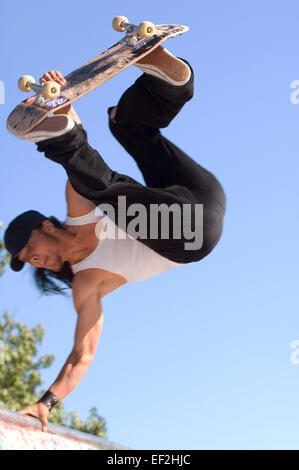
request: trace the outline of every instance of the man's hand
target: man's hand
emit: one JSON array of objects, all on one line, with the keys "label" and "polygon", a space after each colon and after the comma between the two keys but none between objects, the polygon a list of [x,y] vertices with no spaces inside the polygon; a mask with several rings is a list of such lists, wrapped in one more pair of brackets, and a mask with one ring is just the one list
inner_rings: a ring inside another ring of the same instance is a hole
[{"label": "man's hand", "polygon": [[49,72],[44,74],[40,79],[40,84],[42,84],[48,81],[56,81],[61,87],[65,86],[67,82],[63,76],[59,71],[49,71]]},{"label": "man's hand", "polygon": [[[67,82],[61,73],[62,72],[56,71],[49,71],[48,73],[44,73],[44,74],[39,80],[40,84],[46,83],[48,81],[54,81],[58,83],[61,87],[66,86]],[[58,111],[53,113],[56,114],[68,114],[71,110],[73,105],[69,104],[64,107]]]},{"label": "man's hand", "polygon": [[50,412],[49,411],[47,407],[47,406],[42,403],[37,403],[37,404],[29,406],[26,407],[19,411],[20,414],[25,415],[31,416],[39,419],[42,425],[42,430],[43,432],[47,432],[47,428],[48,422],[47,418]]},{"label": "man's hand", "polygon": [[[66,79],[63,76],[60,71],[49,71],[48,73],[44,73],[44,74],[40,79],[39,81],[41,85],[42,84],[48,81],[55,81],[62,87],[66,85],[67,83]],[[65,114],[69,115],[78,126],[82,128],[82,124],[80,119],[78,115],[76,113],[72,105],[71,104],[67,104],[67,105],[61,108],[53,113],[55,115],[61,114]]]}]

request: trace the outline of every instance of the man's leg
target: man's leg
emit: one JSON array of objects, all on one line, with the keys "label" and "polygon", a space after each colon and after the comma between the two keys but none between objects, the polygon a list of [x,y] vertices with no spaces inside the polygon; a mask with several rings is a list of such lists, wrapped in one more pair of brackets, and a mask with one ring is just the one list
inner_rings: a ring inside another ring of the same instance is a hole
[{"label": "man's leg", "polygon": [[[97,151],[91,148],[87,141],[86,132],[76,126],[65,135],[38,143],[38,150],[45,153],[46,157],[60,164],[64,167],[72,185],[77,192],[97,205],[106,204],[114,210],[114,223],[135,238],[136,218],[142,208],[142,218],[147,236],[146,238],[136,238],[141,242],[161,255],[177,263],[186,263],[201,260],[214,248],[220,238],[222,219],[220,214],[206,207],[204,210],[203,233],[203,245],[199,248],[195,248],[191,250],[186,250],[186,244],[190,243],[189,232],[181,231],[181,238],[174,238],[175,225],[173,225],[171,211],[166,214],[169,219],[169,238],[162,238],[164,223],[159,216],[158,223],[154,228],[157,234],[156,238],[151,238],[152,217],[151,208],[172,207],[176,204],[176,212],[180,218],[181,227],[183,227],[183,205],[190,205],[192,214],[194,214],[196,200],[192,191],[185,187],[178,185],[173,185],[167,188],[153,188],[144,186],[128,176],[120,174],[109,168]],[[192,230],[196,229],[197,239],[202,228],[201,220],[195,229],[194,217],[192,215]],[[132,212],[133,204],[137,213],[133,211],[133,215],[128,215],[128,209]],[[124,206],[120,205],[120,196],[124,197]]]},{"label": "man's leg", "polygon": [[[119,142],[135,160],[143,175],[146,184],[152,188],[166,188],[179,194],[188,189],[191,195],[189,199],[194,203],[204,204],[204,242],[202,253],[211,251],[211,247],[215,246],[221,236],[223,220],[226,204],[226,197],[222,187],[214,175],[197,163],[161,134],[160,128],[167,127],[184,105],[193,96],[194,76],[192,69],[188,63],[171,55],[161,47],[141,60],[143,67],[146,63],[150,70],[155,67],[154,74],[147,72],[140,77],[122,96],[117,107],[108,109],[110,130]],[[158,79],[160,69],[162,78]]]},{"label": "man's leg", "polygon": [[[173,56],[161,46],[137,63],[137,67],[146,65],[150,68],[154,66],[157,70],[161,70],[164,76],[163,80],[148,73],[143,74],[122,96],[117,106],[108,110],[109,116],[109,124],[112,134],[134,159],[142,173],[146,184],[151,187],[165,188],[174,185],[180,185],[200,194],[201,202],[205,202],[205,195],[210,195],[214,200],[219,201],[220,206],[225,207],[225,197],[222,187],[213,174],[208,171],[196,162],[161,134],[160,128],[167,127],[184,105],[188,101],[193,97],[194,85],[194,77],[193,70],[187,62]],[[168,80],[172,81],[176,80],[177,85],[170,84]]]},{"label": "man's leg", "polygon": [[[78,193],[91,200],[96,204],[106,203],[111,205],[115,210],[116,222],[119,226],[130,233],[125,227],[118,223],[118,206],[119,196],[125,196],[127,207],[137,203],[143,205],[147,210],[152,203],[159,206],[163,204],[170,205],[177,204],[181,207],[185,204],[191,204],[193,211],[195,202],[204,204],[204,241],[201,249],[192,251],[185,251],[185,242],[190,241],[183,238],[177,239],[162,239],[160,226],[158,230],[158,239],[139,239],[145,244],[162,255],[174,261],[183,263],[200,260],[211,251],[219,239],[222,227],[223,209],[213,208],[212,199],[207,187],[201,185],[199,192],[195,191],[198,187],[198,181],[196,177],[188,188],[188,184],[193,173],[192,168],[185,165],[187,160],[195,169],[202,168],[171,143],[166,144],[166,139],[162,139],[156,126],[166,127],[184,105],[193,96],[193,77],[183,86],[176,86],[149,75],[145,74],[124,94],[120,101],[115,118],[118,127],[120,122],[127,126],[131,138],[137,127],[137,146],[140,145],[140,127],[142,133],[149,133],[151,138],[160,140],[161,149],[166,146],[168,155],[167,166],[169,173],[169,166],[173,166],[174,174],[178,173],[175,169],[181,165],[180,176],[184,169],[186,178],[184,182],[173,179],[167,183],[169,187],[156,184],[151,187],[145,187],[128,176],[119,174],[111,169],[104,161],[96,150],[92,149],[87,142],[86,132],[76,126],[65,135],[38,143],[38,150],[45,153],[46,157],[60,164],[64,167],[73,186]],[[149,141],[145,139],[143,134],[142,138],[146,148],[149,148]],[[207,183],[210,174],[203,169],[205,173],[204,182]],[[150,227],[150,214],[148,210],[147,227]],[[128,225],[133,217],[128,216],[126,221]],[[165,152],[161,150],[161,159],[162,163]],[[131,114],[129,122],[127,113]],[[157,147],[151,149],[156,153]],[[168,173],[164,171],[164,176]]]}]

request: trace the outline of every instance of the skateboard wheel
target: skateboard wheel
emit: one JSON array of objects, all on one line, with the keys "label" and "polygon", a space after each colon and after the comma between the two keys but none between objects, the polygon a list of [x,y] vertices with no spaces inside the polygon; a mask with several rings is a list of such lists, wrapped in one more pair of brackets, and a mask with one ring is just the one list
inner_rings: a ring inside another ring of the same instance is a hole
[{"label": "skateboard wheel", "polygon": [[60,86],[54,81],[47,81],[43,86],[42,93],[44,97],[49,99],[53,99],[57,98],[60,94]]},{"label": "skateboard wheel", "polygon": [[141,23],[140,24],[138,28],[138,34],[143,38],[148,39],[152,37],[155,34],[156,30],[155,26],[154,24],[150,22],[145,21]]},{"label": "skateboard wheel", "polygon": [[123,25],[122,27],[122,23],[129,23],[129,21],[126,17],[122,16],[117,16],[113,19],[112,24],[113,29],[119,32],[125,32],[125,29]]},{"label": "skateboard wheel", "polygon": [[18,81],[18,86],[21,91],[28,92],[32,91],[32,88],[27,84],[31,83],[35,84],[35,79],[31,76],[27,75],[23,75]]}]

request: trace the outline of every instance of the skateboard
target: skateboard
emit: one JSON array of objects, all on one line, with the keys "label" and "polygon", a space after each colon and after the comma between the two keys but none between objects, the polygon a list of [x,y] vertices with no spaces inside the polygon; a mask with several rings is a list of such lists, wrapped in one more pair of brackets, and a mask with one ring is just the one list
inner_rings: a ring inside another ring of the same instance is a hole
[{"label": "skateboard", "polygon": [[50,81],[40,85],[36,84],[33,77],[26,75],[19,79],[18,85],[21,90],[26,92],[35,91],[35,95],[23,101],[12,111],[7,120],[7,130],[18,137],[22,137],[43,121],[48,115],[78,99],[116,75],[148,54],[167,39],[185,33],[190,29],[186,26],[174,24],[155,25],[150,22],[144,21],[137,26],[131,23],[124,17],[113,18],[112,26],[117,31],[126,33],[122,39],[114,45],[66,76],[67,84],[61,88],[57,82]]}]

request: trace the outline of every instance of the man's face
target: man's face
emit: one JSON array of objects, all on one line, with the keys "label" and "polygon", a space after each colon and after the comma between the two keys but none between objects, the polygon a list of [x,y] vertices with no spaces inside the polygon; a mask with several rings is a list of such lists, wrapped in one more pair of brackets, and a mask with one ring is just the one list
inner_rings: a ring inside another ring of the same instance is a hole
[{"label": "man's face", "polygon": [[63,265],[63,261],[60,253],[58,241],[54,235],[55,229],[53,223],[43,223],[43,228],[33,230],[29,239],[26,245],[18,254],[18,258],[22,261],[27,262],[37,268],[45,268],[57,272],[61,271]]}]

